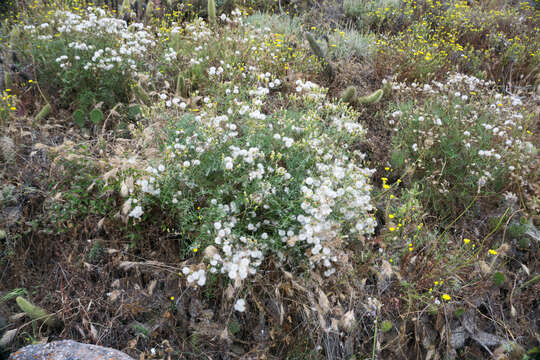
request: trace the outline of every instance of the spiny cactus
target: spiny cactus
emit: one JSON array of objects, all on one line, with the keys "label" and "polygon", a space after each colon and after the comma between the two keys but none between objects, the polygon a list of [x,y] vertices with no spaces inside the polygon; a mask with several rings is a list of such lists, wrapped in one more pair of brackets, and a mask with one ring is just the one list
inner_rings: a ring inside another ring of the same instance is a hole
[{"label": "spiny cactus", "polygon": [[131,1],[129,0],[124,0],[119,10],[119,15],[121,19],[124,15],[125,14],[130,11],[131,5]]},{"label": "spiny cactus", "polygon": [[208,17],[209,21],[211,24],[215,24],[216,22],[216,7],[215,0],[209,0],[207,1],[208,9]]},{"label": "spiny cactus", "polygon": [[5,89],[10,89],[12,86],[12,79],[10,71],[5,71],[4,74],[4,85]]},{"label": "spiny cactus", "polygon": [[14,46],[19,40],[20,34],[20,30],[18,26],[14,26],[11,31],[9,37],[11,46]]},{"label": "spiny cactus", "polygon": [[36,116],[35,119],[36,122],[40,122],[44,119],[50,114],[51,110],[52,109],[50,104],[48,102],[40,111]]},{"label": "spiny cactus", "polygon": [[177,78],[176,91],[176,95],[184,97],[188,96],[187,95],[186,83],[184,78],[180,73]]},{"label": "spiny cactus", "polygon": [[371,94],[363,97],[359,97],[356,101],[360,104],[372,104],[378,102],[382,97],[384,93],[383,89],[379,89]]},{"label": "spiny cactus", "polygon": [[369,95],[361,97],[357,97],[357,89],[353,86],[349,86],[342,92],[341,96],[341,100],[351,105],[366,104],[372,104],[378,102],[382,97],[384,93],[383,89],[378,90]]},{"label": "spiny cactus", "polygon": [[311,49],[316,56],[321,60],[326,60],[326,57],[322,49],[315,39],[314,38],[312,34],[308,32],[306,32],[306,38],[308,41]]},{"label": "spiny cactus", "polygon": [[355,87],[354,86],[350,86],[346,88],[346,90],[342,93],[341,97],[342,101],[346,103],[353,104],[353,103],[357,97],[357,91]]},{"label": "spiny cactus", "polygon": [[149,21],[152,17],[154,10],[154,2],[153,0],[149,0],[146,6],[145,17],[146,21]]},{"label": "spiny cactus", "polygon": [[54,327],[58,325],[58,320],[54,316],[50,314],[45,310],[39,307],[34,305],[25,299],[19,296],[16,299],[17,304],[21,310],[34,320],[38,320],[43,321],[46,325],[50,327]]},{"label": "spiny cactus", "polygon": [[324,52],[311,33],[307,32],[306,33],[305,35],[308,42],[312,51],[319,60],[320,61],[325,65],[325,70],[328,76],[332,79],[334,76],[334,70],[332,66],[328,60]]}]

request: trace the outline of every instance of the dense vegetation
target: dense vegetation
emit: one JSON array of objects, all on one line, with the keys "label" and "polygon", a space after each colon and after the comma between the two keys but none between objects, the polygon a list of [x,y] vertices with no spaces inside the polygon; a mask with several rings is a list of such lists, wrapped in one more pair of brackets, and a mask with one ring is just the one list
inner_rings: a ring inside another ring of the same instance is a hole
[{"label": "dense vegetation", "polygon": [[540,353],[539,240],[538,138],[540,109],[540,41],[538,1],[372,0],[275,1],[237,0],[89,2],[85,0],[13,1],[0,9],[3,19],[0,31],[1,78],[0,127],[0,321],[0,347],[7,352],[32,342],[67,338],[119,348],[136,358],[194,358],[389,359],[533,359]]}]

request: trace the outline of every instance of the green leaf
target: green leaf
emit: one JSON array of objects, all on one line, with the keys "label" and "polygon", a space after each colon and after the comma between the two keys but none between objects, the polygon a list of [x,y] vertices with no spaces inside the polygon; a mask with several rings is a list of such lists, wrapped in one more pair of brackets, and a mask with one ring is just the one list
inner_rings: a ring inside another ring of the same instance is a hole
[{"label": "green leaf", "polygon": [[88,90],[84,90],[79,97],[78,108],[85,112],[91,107],[95,100],[95,95],[92,91]]},{"label": "green leaf", "polygon": [[128,116],[130,119],[131,120],[136,120],[137,116],[142,113],[139,105],[133,105],[128,108]]},{"label": "green leaf", "polygon": [[32,320],[40,320],[46,323],[48,326],[53,327],[57,324],[56,318],[45,310],[31,303],[27,300],[19,296],[15,299],[20,309],[29,316]]},{"label": "green leaf", "polygon": [[98,124],[102,122],[103,118],[103,114],[101,110],[97,109],[93,109],[90,113],[90,118],[93,123],[97,125]]},{"label": "green leaf", "polygon": [[495,284],[496,285],[501,287],[505,280],[505,277],[503,273],[501,272],[495,272],[493,275],[493,280]]},{"label": "green leaf", "polygon": [[384,320],[381,324],[380,330],[384,333],[389,332],[392,328],[393,327],[392,322],[391,322],[388,320]]},{"label": "green leaf", "polygon": [[80,108],[73,113],[73,120],[80,128],[84,127],[86,120],[86,115]]},{"label": "green leaf", "polygon": [[233,320],[229,323],[228,329],[229,327],[229,330],[233,336],[241,330],[241,326],[240,325],[237,321]]}]

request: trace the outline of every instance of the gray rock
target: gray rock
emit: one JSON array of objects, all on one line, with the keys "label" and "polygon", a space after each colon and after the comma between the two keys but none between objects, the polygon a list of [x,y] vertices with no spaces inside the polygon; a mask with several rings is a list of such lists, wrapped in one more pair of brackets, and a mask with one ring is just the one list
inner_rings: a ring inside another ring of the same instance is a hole
[{"label": "gray rock", "polygon": [[10,355],[9,360],[105,360],[135,360],[121,351],[100,346],[80,343],[70,340],[64,340],[62,341],[57,341],[45,344],[31,345],[25,347]]}]

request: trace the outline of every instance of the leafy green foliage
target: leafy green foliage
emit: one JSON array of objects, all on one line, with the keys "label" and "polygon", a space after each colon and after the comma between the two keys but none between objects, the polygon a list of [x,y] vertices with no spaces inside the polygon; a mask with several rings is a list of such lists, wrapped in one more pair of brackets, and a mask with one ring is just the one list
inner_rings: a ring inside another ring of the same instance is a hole
[{"label": "leafy green foliage", "polygon": [[526,224],[516,223],[512,223],[508,226],[507,230],[508,236],[513,239],[518,238],[519,238],[524,235],[527,229],[527,225]]},{"label": "leafy green foliage", "polygon": [[388,320],[385,320],[381,322],[380,329],[382,333],[386,333],[392,330],[393,326],[392,322]]},{"label": "leafy green foliage", "polygon": [[109,194],[115,187],[105,183],[99,176],[98,169],[93,164],[88,161],[82,160],[63,160],[60,164],[63,171],[63,176],[55,188],[55,194],[46,202],[46,210],[47,218],[43,220],[52,224],[58,232],[65,232],[70,230],[68,224],[80,221],[92,216],[101,217],[108,216],[114,209],[116,205],[116,200]]},{"label": "leafy green foliage", "polygon": [[73,114],[73,120],[75,124],[82,128],[85,126],[86,122],[86,115],[84,111],[80,109],[77,109]]},{"label": "leafy green foliage", "polygon": [[493,281],[495,285],[500,287],[501,286],[503,285],[506,279],[503,273],[499,271],[498,271],[493,274]]},{"label": "leafy green foliage", "polygon": [[509,96],[504,97],[493,90],[490,84],[475,78],[455,74],[444,84],[436,82],[432,85],[426,85],[422,88],[407,88],[404,93],[427,94],[412,101],[405,98],[389,116],[389,123],[394,131],[392,162],[403,171],[407,167],[414,167],[412,177],[422,185],[421,196],[427,205],[440,215],[458,214],[481,192],[483,201],[501,199],[503,190],[512,190],[510,179],[515,179],[520,176],[533,176],[527,158],[536,152],[534,145],[528,141],[529,134],[524,131],[528,126],[528,119],[520,111],[521,100]]},{"label": "leafy green foliage", "polygon": [[101,110],[96,108],[91,111],[89,115],[90,116],[90,120],[96,125],[99,125],[103,120],[103,114]]},{"label": "leafy green foliage", "polygon": [[102,258],[105,253],[105,249],[103,244],[101,240],[97,240],[92,246],[88,254],[87,258],[90,264],[97,264]]},{"label": "leafy green foliage", "polygon": [[[258,295],[261,278],[287,276],[278,289],[286,316],[294,310],[289,298],[298,291],[289,282],[321,272],[319,285],[334,306],[342,303],[344,311],[352,305],[337,297],[341,284],[355,286],[355,279],[366,279],[366,271],[377,273],[376,284],[361,287],[371,297],[354,299],[363,310],[351,312],[369,333],[355,338],[372,338],[372,319],[387,319],[374,329],[386,333],[381,341],[391,337],[396,314],[414,314],[420,320],[448,313],[460,318],[466,312],[466,294],[485,287],[485,274],[499,287],[520,277],[506,268],[508,255],[500,241],[518,242],[518,253],[523,263],[536,249],[522,223],[509,222],[516,213],[534,208],[531,189],[535,181],[531,163],[537,152],[532,137],[534,114],[526,112],[529,87],[504,89],[519,96],[497,95],[498,85],[480,80],[499,72],[507,84],[528,83],[537,75],[537,35],[523,32],[532,19],[522,3],[523,20],[504,25],[518,13],[507,8],[499,14],[487,17],[489,5],[385,0],[336,2],[348,18],[322,24],[297,14],[254,14],[244,19],[249,6],[274,7],[278,2],[243,1],[246,8],[230,12],[233,1],[194,0],[175,4],[163,1],[158,9],[150,5],[136,15],[150,27],[133,24],[128,28],[116,23],[112,12],[74,7],[69,12],[50,12],[42,2],[21,17],[22,23],[13,28],[10,43],[26,62],[35,62],[40,88],[59,116],[67,106],[79,128],[105,128],[104,117],[121,117],[122,140],[103,133],[55,159],[52,171],[56,182],[47,195],[44,220],[27,220],[22,235],[10,226],[7,241],[37,233],[81,235],[81,227],[95,229],[96,222],[106,218],[129,243],[123,256],[140,255],[147,244],[140,239],[160,239],[155,248],[166,248],[160,229],[180,252],[170,255],[183,264],[174,271],[206,305],[222,305],[211,321],[226,318],[229,335],[237,337],[252,330],[241,326],[242,312],[260,306],[259,297],[246,306],[243,296]],[[490,218],[471,234],[467,225],[460,229],[461,211],[479,201],[478,210],[504,207],[505,215]],[[329,332],[309,333],[310,340],[299,346],[296,358],[322,358],[332,352]],[[12,121],[19,94],[23,94],[21,111],[26,111],[28,91],[19,82],[14,92],[4,92],[0,110]],[[383,156],[366,154],[377,171],[365,168],[360,148],[387,140],[390,133],[392,144]],[[105,262],[104,245],[98,241],[84,247],[83,259],[98,266]],[[355,84],[362,93],[385,77],[388,81],[383,89],[359,98],[355,86],[344,90],[341,103],[331,100],[344,84]],[[60,30],[71,20],[83,25],[94,18],[94,32]],[[167,296],[166,310],[180,318],[186,303]],[[155,334],[141,324],[131,325],[133,331],[150,344]],[[196,330],[184,346],[203,349],[204,335]],[[238,301],[232,309],[224,309],[233,303],[220,292],[231,283]],[[383,291],[396,300],[381,313],[377,303]],[[384,94],[386,100],[359,112],[344,104],[377,103]],[[376,123],[368,140],[360,123],[372,124],[373,117],[385,124]],[[304,38],[304,28],[327,38],[327,47],[310,35]],[[330,79],[319,74],[334,61],[345,68],[330,69]],[[368,177],[380,173],[380,189],[373,190]],[[287,10],[312,4],[282,1]],[[538,279],[534,275],[521,288],[527,292]],[[125,1],[120,12],[128,18],[129,1]],[[334,323],[337,311],[322,316]],[[144,38],[137,42],[124,41],[136,34]],[[451,68],[477,77],[448,73]],[[217,18],[213,4],[225,13]],[[108,22],[112,36],[101,30]],[[142,50],[136,54],[127,54],[132,47]],[[485,230],[495,237],[482,239]],[[158,324],[165,326],[170,313]],[[311,326],[308,314],[302,323]],[[380,236],[369,238],[375,228]],[[39,227],[54,224],[56,229]]]}]

